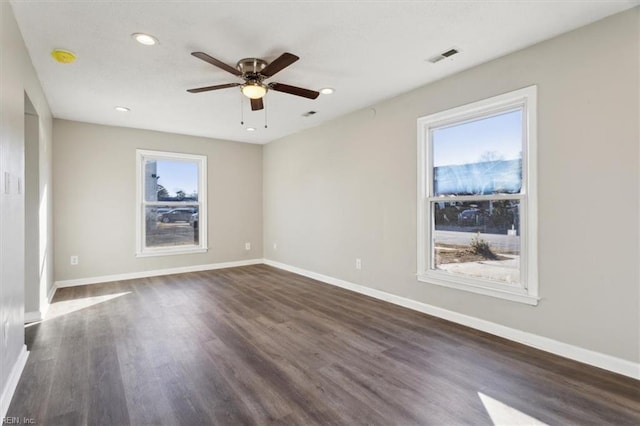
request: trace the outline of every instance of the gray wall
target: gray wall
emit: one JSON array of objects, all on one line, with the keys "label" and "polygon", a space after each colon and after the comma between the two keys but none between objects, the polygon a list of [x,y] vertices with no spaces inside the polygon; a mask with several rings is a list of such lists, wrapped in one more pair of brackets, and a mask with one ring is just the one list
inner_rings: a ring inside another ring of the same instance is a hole
[{"label": "gray wall", "polygon": [[[262,146],[144,130],[106,126],[54,119],[54,215],[56,232],[55,251],[55,280],[61,281],[242,260],[262,258]],[[135,218],[136,152],[137,148],[207,155],[208,159],[208,253],[137,258],[135,254]],[[70,255],[77,255],[81,258],[78,266],[70,266]],[[251,251],[244,250],[245,242],[251,242]]]},{"label": "gray wall", "polygon": [[[639,8],[634,9],[458,74],[373,106],[374,112],[367,108],[310,130],[268,144],[264,151],[264,225],[266,258],[595,351],[638,363],[639,359],[639,157]],[[539,267],[541,303],[535,307],[423,283],[416,281],[416,119],[422,116],[534,84],[538,85],[538,113]],[[362,258],[362,271],[354,269],[355,258]]]},{"label": "gray wall", "polygon": [[[53,234],[51,226],[51,207],[48,201],[51,197],[51,114],[45,97],[32,65],[9,3],[2,1],[0,6],[0,187],[0,332],[8,324],[8,338],[0,337],[0,390],[2,398],[8,398],[8,379],[24,346],[25,266],[25,162],[24,158],[25,144],[25,92],[30,99],[38,115],[38,140],[39,162],[38,179],[40,191],[38,196],[41,200],[38,215],[40,223],[39,252],[50,254]],[[39,260],[41,268],[38,272],[41,286],[36,292],[47,293],[52,285],[52,265],[50,256],[44,256]],[[5,172],[10,176],[10,192],[5,194]],[[45,309],[46,299],[39,309]],[[21,191],[17,190],[20,181]],[[0,411],[7,407],[1,406]]]}]

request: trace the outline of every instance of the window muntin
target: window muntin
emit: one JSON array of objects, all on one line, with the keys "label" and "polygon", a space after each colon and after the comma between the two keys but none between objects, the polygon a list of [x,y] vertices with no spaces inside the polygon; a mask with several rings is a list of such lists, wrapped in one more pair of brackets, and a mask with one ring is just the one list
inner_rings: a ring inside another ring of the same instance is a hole
[{"label": "window muntin", "polygon": [[138,150],[138,202],[137,215],[138,233],[137,256],[177,254],[206,251],[206,213],[205,209],[206,187],[206,157],[197,155]]},{"label": "window muntin", "polygon": [[537,304],[537,290],[535,224],[535,186],[530,174],[535,157],[535,86],[418,119],[419,145],[419,215],[418,280],[533,304]]}]

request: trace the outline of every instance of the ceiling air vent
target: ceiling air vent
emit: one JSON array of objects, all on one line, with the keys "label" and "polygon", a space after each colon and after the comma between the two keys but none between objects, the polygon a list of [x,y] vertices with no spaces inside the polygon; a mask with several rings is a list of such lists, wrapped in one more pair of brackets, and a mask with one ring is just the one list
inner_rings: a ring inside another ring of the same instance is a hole
[{"label": "ceiling air vent", "polygon": [[448,58],[460,52],[459,51],[459,50],[453,48],[446,51],[432,57],[428,59],[431,63],[436,63],[446,58]]},{"label": "ceiling air vent", "polygon": [[311,116],[317,113],[315,112],[317,111],[309,111],[307,112],[302,114],[302,116],[307,117]]}]

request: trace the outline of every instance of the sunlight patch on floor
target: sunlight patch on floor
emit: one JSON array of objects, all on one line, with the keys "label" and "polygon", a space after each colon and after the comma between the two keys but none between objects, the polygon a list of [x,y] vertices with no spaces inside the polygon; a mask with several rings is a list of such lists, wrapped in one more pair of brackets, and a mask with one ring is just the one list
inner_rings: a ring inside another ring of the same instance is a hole
[{"label": "sunlight patch on floor", "polygon": [[529,426],[538,425],[546,425],[546,424],[532,417],[527,415],[516,409],[505,404],[482,393],[478,392],[479,397],[483,404],[492,421],[495,426],[506,426],[525,425]]},{"label": "sunlight patch on floor", "polygon": [[65,315],[74,312],[102,303],[130,294],[132,292],[121,292],[123,293],[118,293],[74,299],[55,302],[51,304],[44,320],[26,324],[27,327]]}]

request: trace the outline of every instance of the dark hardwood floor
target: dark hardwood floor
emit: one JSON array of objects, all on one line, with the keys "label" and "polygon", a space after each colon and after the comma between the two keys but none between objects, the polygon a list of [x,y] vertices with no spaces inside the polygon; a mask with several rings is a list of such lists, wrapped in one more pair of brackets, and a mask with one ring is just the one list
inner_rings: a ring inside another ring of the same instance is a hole
[{"label": "dark hardwood floor", "polygon": [[46,321],[26,328],[30,356],[7,416],[32,419],[39,425],[235,425],[254,424],[313,425],[437,425],[532,424],[537,421],[554,425],[640,425],[640,382],[581,364],[458,325],[276,269],[263,265],[58,289]]}]

